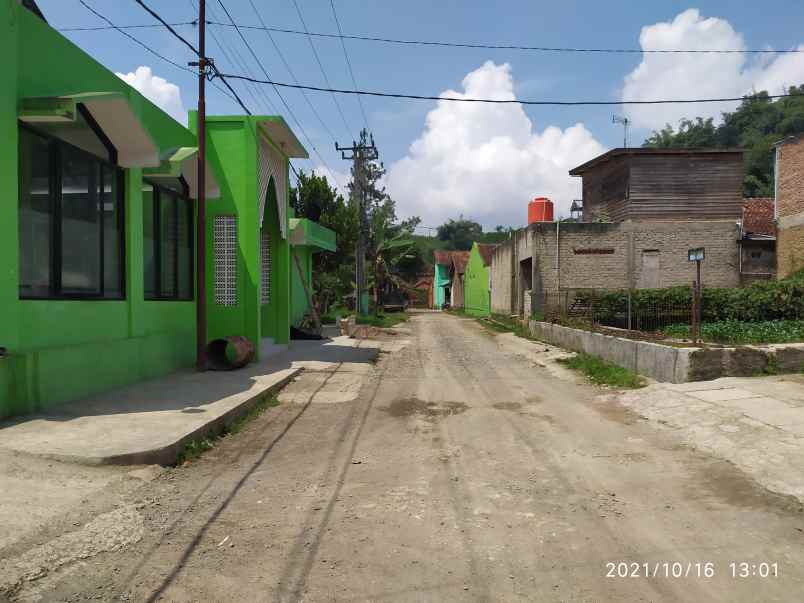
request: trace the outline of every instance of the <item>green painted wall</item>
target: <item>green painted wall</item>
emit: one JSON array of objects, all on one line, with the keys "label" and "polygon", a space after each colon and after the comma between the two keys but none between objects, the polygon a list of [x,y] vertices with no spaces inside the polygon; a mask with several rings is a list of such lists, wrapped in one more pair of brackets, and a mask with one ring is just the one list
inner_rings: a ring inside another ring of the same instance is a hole
[{"label": "green painted wall", "polygon": [[120,301],[52,301],[19,299],[18,184],[18,108],[21,98],[89,92],[119,92],[128,98],[133,110],[161,150],[195,145],[195,136],[96,61],[13,0],[0,0],[0,47],[6,68],[0,96],[0,275],[0,346],[8,348],[8,356],[0,359],[0,417],[41,410],[57,404],[172,371],[193,364],[195,328],[195,302],[148,302],[144,301],[143,273],[141,169],[126,170],[125,211],[126,300]]},{"label": "green painted wall", "polygon": [[[119,301],[37,301],[19,299],[18,186],[18,108],[21,98],[93,92],[119,92],[127,98],[132,109],[163,154],[181,146],[196,146],[196,115],[190,114],[190,130],[178,123],[111,72],[13,0],[0,0],[0,48],[5,64],[5,77],[0,92],[0,346],[8,348],[8,356],[0,358],[0,418],[45,408],[193,365],[195,353],[195,301],[144,301],[142,187],[142,169],[125,169],[125,242],[126,300]],[[281,239],[275,196],[267,203],[266,224],[272,235],[272,292],[270,304],[260,304],[260,269],[257,188],[257,123],[266,117],[210,117],[207,137],[208,159],[221,186],[221,199],[207,200],[207,274],[208,340],[227,335],[244,335],[253,340],[259,353],[260,337],[272,337],[276,343],[288,343],[290,319],[290,260],[288,239]],[[213,217],[219,214],[237,215],[239,241],[237,306],[231,309],[214,304]],[[287,183],[288,162],[284,166]]]},{"label": "green painted wall", "polygon": [[123,93],[161,150],[195,145],[195,136],[90,57],[13,0],[0,0],[0,49],[5,63],[3,84],[0,88],[0,267],[0,346],[8,348],[9,356],[0,359],[0,418],[45,409],[63,402],[166,373],[192,364],[194,355],[195,302],[148,302],[144,301],[143,270],[141,169],[126,170],[125,211],[126,300],[120,301],[66,301],[20,300],[18,277],[19,255],[18,228],[18,106],[21,98],[110,91]]},{"label": "green painted wall", "polygon": [[[253,116],[214,116],[207,119],[207,139],[210,150],[210,161],[218,174],[221,187],[221,198],[207,203],[207,274],[208,340],[233,335],[244,335],[254,342],[259,356],[260,339],[270,337],[275,343],[284,344],[289,343],[290,316],[290,267],[289,240],[281,238],[276,199],[276,190],[272,179],[268,188],[263,225],[258,224],[258,206],[257,123],[265,117]],[[217,305],[214,298],[214,253],[213,224],[215,215],[237,215],[238,243],[238,286],[237,305],[233,307]],[[260,227],[269,229],[271,241],[271,291],[269,304],[261,304]],[[196,120],[195,112],[190,112],[191,124]]]},{"label": "green painted wall", "polygon": [[477,243],[473,243],[468,264],[466,269],[464,281],[464,309],[467,314],[478,316],[489,316],[490,310],[489,268],[484,265],[482,258],[478,250]]},{"label": "green painted wall", "polygon": [[[299,272],[293,259],[291,259],[291,324],[298,326],[305,314],[309,310],[309,305],[306,293]],[[305,245],[301,245],[292,247],[292,251],[298,258],[308,289],[312,290],[312,268],[313,248]]]},{"label": "green painted wall", "polygon": [[438,309],[442,308],[445,302],[445,287],[450,283],[449,274],[449,267],[445,265],[435,264],[434,273],[434,284],[433,299],[434,307]]}]

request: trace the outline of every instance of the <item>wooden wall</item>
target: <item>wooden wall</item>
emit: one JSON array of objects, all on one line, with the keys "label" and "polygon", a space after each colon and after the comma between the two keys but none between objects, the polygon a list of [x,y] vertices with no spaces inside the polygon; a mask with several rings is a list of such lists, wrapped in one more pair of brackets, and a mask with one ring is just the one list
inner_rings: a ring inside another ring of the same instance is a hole
[{"label": "wooden wall", "polygon": [[742,193],[743,165],[741,153],[691,153],[678,154],[640,154],[616,156],[583,173],[583,222],[593,222],[599,220],[617,222],[628,220],[710,220],[739,219],[742,214]]},{"label": "wooden wall", "polygon": [[631,220],[698,220],[739,219],[742,214],[742,198],[743,164],[741,153],[713,153],[709,154],[666,155],[638,155],[630,157],[629,200],[627,214]]}]

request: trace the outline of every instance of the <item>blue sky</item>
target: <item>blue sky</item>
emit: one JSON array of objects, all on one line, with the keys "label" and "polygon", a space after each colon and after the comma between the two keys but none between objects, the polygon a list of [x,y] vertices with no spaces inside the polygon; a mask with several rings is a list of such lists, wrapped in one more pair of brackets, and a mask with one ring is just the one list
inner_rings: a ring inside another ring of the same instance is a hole
[{"label": "blue sky", "polygon": [[[418,214],[429,224],[463,213],[491,226],[497,223],[521,224],[529,197],[549,193],[563,211],[577,192],[577,184],[565,171],[596,153],[622,143],[622,128],[610,122],[616,107],[512,108],[501,111],[458,111],[431,101],[405,101],[364,97],[363,102],[383,160],[390,169],[388,185],[403,215]],[[642,27],[650,28],[643,44],[712,48],[744,44],[748,48],[788,49],[804,43],[804,2],[559,2],[509,1],[505,2],[445,1],[367,2],[335,0],[343,32],[388,37],[559,46],[640,48]],[[566,99],[619,100],[626,94],[633,98],[739,95],[758,85],[777,87],[804,83],[804,55],[788,55],[784,63],[733,55],[665,55],[644,64],[642,54],[564,54],[387,45],[360,41],[346,42],[359,88],[435,95],[449,89],[464,92],[462,81],[473,71],[472,95],[514,94],[519,99]],[[68,32],[64,34],[109,68],[125,74],[147,65],[153,74],[178,86],[185,110],[196,106],[195,78],[153,56],[114,31]],[[330,167],[342,183],[349,166],[334,152],[334,143],[297,90],[282,93],[323,158],[299,164],[302,169]],[[356,98],[338,97],[350,130],[345,127],[330,94],[308,92],[309,99],[340,143],[352,140],[363,121]],[[306,38],[277,32],[274,37],[301,83],[325,84]],[[98,25],[100,21],[76,0],[37,0],[49,21],[55,27]],[[329,79],[335,87],[352,88],[339,41],[313,38]],[[149,23],[153,19],[131,0],[85,0],[118,24]],[[302,29],[292,0],[254,1],[267,25]],[[192,59],[188,50],[166,32],[157,30],[136,30],[131,32],[161,53],[183,64]],[[292,81],[265,33],[248,30],[245,34],[274,80]],[[329,0],[297,0],[311,31],[336,32]],[[632,144],[639,145],[651,128],[680,118],[678,108],[657,108],[633,115],[638,126],[632,132]],[[235,84],[254,113],[272,112],[261,93],[265,93],[293,127],[306,147],[311,147],[271,89],[249,90]],[[191,0],[149,1],[169,21],[186,21],[196,17]],[[255,75],[263,76],[232,28],[212,27],[230,51],[235,48]],[[223,0],[238,23],[259,23],[248,0]],[[238,106],[211,88],[207,108],[212,113],[239,112]],[[230,63],[211,37],[208,49],[222,71],[243,72],[242,66]],[[683,113],[716,115],[720,107],[686,106]],[[213,17],[226,20],[217,0],[207,0]],[[191,26],[179,30],[195,41],[196,32]]]}]

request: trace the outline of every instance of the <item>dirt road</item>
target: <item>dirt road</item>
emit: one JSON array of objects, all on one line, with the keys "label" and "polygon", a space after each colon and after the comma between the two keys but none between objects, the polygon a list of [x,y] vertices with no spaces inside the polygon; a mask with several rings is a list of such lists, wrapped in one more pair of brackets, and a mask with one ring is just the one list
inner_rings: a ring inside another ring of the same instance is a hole
[{"label": "dirt road", "polygon": [[615,402],[596,399],[600,390],[534,365],[474,321],[443,314],[423,314],[409,322],[409,345],[371,365],[342,366],[338,370],[308,371],[282,395],[284,402],[193,464],[166,472],[141,488],[134,500],[115,500],[116,508],[131,508],[140,519],[141,540],[64,567],[34,588],[35,581],[15,595],[23,599],[65,600],[276,601],[801,601],[804,596],[804,514],[800,502],[765,491],[729,464],[687,448]]}]

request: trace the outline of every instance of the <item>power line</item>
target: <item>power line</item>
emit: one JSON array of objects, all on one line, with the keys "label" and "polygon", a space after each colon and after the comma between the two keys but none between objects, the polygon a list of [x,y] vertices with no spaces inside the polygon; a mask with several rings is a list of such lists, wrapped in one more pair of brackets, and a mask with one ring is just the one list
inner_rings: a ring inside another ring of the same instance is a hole
[{"label": "power line", "polygon": [[[288,72],[296,84],[300,83],[281,50],[275,40],[271,32],[266,29],[265,32]],[[313,105],[305,91],[301,89],[301,93],[315,116],[325,131],[334,142],[336,137],[321,117]],[[248,0],[251,6],[261,24],[265,25],[262,17],[253,0]]]},{"label": "power line", "polygon": [[[151,23],[147,24],[138,24],[107,26],[76,26],[57,28],[57,31],[65,32],[78,31],[97,31],[115,29],[121,30],[132,29],[151,29],[165,27],[163,24],[158,24]],[[192,26],[198,26],[198,20],[173,23],[166,24],[173,27]],[[207,21],[208,25],[211,22]]]},{"label": "power line", "polygon": [[[328,165],[309,136],[306,132],[290,106],[282,95],[277,86],[273,86],[274,90],[284,106],[304,137],[308,142],[317,156],[328,170],[332,173],[334,173]],[[234,27],[247,48],[267,79],[266,83],[270,83],[270,76],[263,64],[245,37],[240,29],[235,23],[231,15],[222,0],[217,0],[219,4]],[[253,78],[242,78],[258,83],[263,83]],[[220,74],[221,77],[228,77],[224,74]]]},{"label": "power line", "polygon": [[[137,44],[153,55],[165,62],[177,68],[190,73],[195,76],[196,72],[188,67],[180,64],[155,51],[149,46],[140,40],[112,22],[112,21],[89,5],[83,0],[79,0],[80,4],[96,16],[108,24],[107,29],[112,29],[117,31]],[[213,82],[213,86],[230,99],[236,102],[236,95],[232,95],[215,83]],[[228,85],[224,80],[224,84],[230,89]]]},{"label": "power line", "polygon": [[[253,75],[248,66],[234,46],[230,48],[232,54],[230,55],[226,46],[216,34],[214,30],[210,29],[210,33],[216,44],[227,60],[236,65],[251,77]],[[254,102],[256,107],[260,105],[260,96],[262,99],[262,105],[270,107],[273,112],[277,111],[265,92],[257,89],[256,85],[248,82],[243,82],[244,88]],[[198,13],[198,7],[193,0],[188,0],[197,15]],[[207,13],[215,16],[211,4],[206,6]],[[236,59],[231,59],[233,54]]]},{"label": "power line", "polygon": [[[358,87],[351,63],[342,34],[341,28],[334,3],[334,0],[330,0],[330,3],[334,19],[339,32],[341,35],[340,41],[344,55],[352,81],[354,89],[358,89]],[[358,96],[357,99],[364,122],[366,130],[369,130],[368,119],[367,119],[361,96]]]},{"label": "power line", "polygon": [[188,41],[182,36],[157,13],[145,4],[144,0],[133,0],[167,29],[172,35],[178,39],[193,52],[196,56],[200,56],[199,50],[197,49]]},{"label": "power line", "polygon": [[[467,102],[497,104],[511,104],[552,106],[641,105],[706,103],[740,101],[752,97],[748,95],[741,97],[717,98],[644,100],[598,101],[573,101],[498,99],[434,96],[401,93],[325,88],[306,85],[302,86],[268,80],[262,80],[250,79],[253,83],[268,84],[273,86],[289,88],[298,88],[315,91],[343,94],[417,100],[441,100],[455,102]],[[799,95],[786,93],[775,95],[767,95],[760,98],[767,99],[785,98]],[[245,77],[232,74],[222,74],[226,77],[234,79],[249,79]]]},{"label": "power line", "polygon": [[[637,54],[644,53],[671,54],[700,53],[729,54],[764,54],[803,53],[804,49],[788,49],[784,50],[764,49],[652,49],[630,48],[595,48],[573,47],[551,47],[531,46],[512,44],[501,44],[421,40],[399,39],[360,35],[348,35],[318,32],[301,31],[292,29],[271,27],[267,28],[274,32],[328,38],[340,38],[346,40],[355,40],[402,45],[414,45],[497,50],[514,50],[539,52],[570,53],[632,53]],[[265,27],[250,25],[239,25],[245,29],[262,29]],[[224,23],[207,21],[207,24],[219,26],[231,26]]]},{"label": "power line", "polygon": [[[607,53],[618,54],[622,53],[691,54],[777,54],[804,53],[804,49],[659,49],[623,48],[547,47],[532,46],[513,44],[503,44],[400,39],[361,35],[349,35],[320,32],[303,31],[285,28],[237,24],[243,29],[264,29],[278,33],[327,38],[336,38],[401,45],[414,45],[495,50],[512,50],[562,53]],[[92,31],[108,29],[112,27],[98,26],[91,27],[73,26],[60,28],[57,31]],[[159,26],[152,24],[134,24],[114,27],[116,29],[152,28]],[[234,27],[230,24],[207,19],[206,24],[224,27]],[[180,26],[197,25],[197,21],[170,23],[173,27]]]},{"label": "power line", "polygon": [[140,46],[153,55],[170,64],[177,68],[178,68],[196,75],[196,72],[188,67],[180,64],[158,53],[146,44],[116,25],[110,20],[92,7],[83,0],[78,0],[82,6],[99,18],[109,24],[109,29],[114,29],[128,38]]},{"label": "power line", "polygon": [[[315,58],[323,77],[327,88],[331,88],[332,87],[327,76],[313,41],[309,35],[307,38]],[[332,97],[346,129],[347,135],[352,131],[338,102],[333,92]],[[292,0],[297,13],[305,31],[308,31],[306,24],[299,6],[297,0]]]},{"label": "power line", "polygon": [[[201,57],[200,52],[193,45],[177,32],[157,13],[147,6],[143,0],[133,0],[139,5],[164,26],[165,26],[172,35],[178,39],[189,48],[191,52],[201,59],[206,59],[206,57]],[[223,75],[218,72],[213,63],[210,64],[216,75],[220,77],[223,83],[243,110],[250,114],[249,110]],[[83,5],[83,0],[80,0]],[[125,32],[120,32],[126,35]],[[191,69],[190,71],[194,73]]]}]

